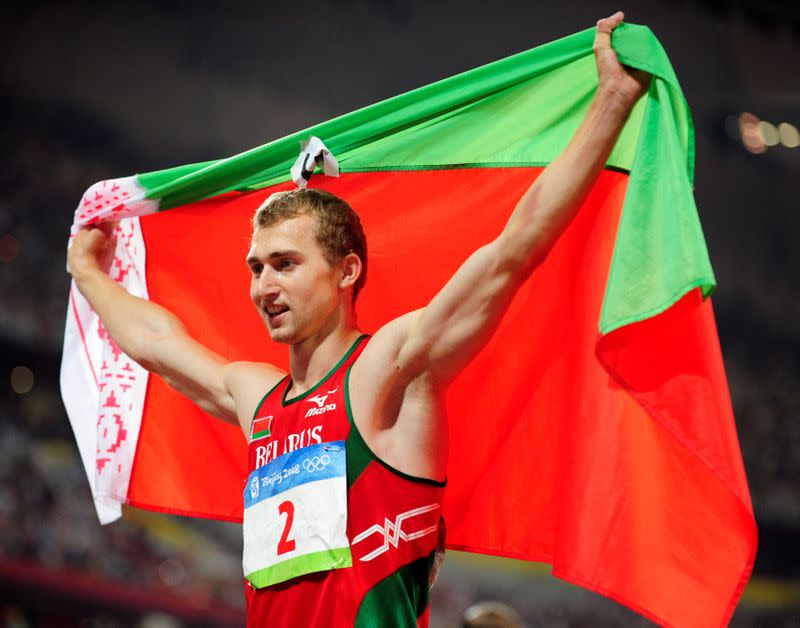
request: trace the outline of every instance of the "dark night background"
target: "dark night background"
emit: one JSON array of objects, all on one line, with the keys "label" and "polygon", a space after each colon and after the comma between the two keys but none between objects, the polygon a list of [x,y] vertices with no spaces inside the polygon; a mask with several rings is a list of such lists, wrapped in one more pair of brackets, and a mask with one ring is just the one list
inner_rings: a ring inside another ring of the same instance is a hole
[{"label": "dark night background", "polygon": [[[65,269],[66,243],[73,211],[84,190],[95,181],[227,156],[363,106],[581,30],[621,7],[629,21],[648,25],[665,45],[693,113],[697,135],[696,202],[719,284],[714,303],[744,459],[761,535],[755,571],[731,625],[740,626],[800,626],[800,485],[800,301],[792,282],[800,277],[798,209],[800,198],[800,4],[772,0],[607,2],[417,2],[398,0],[341,0],[245,4],[135,1],[125,2],[30,2],[11,5],[0,19],[2,168],[0,172],[0,447],[0,624],[12,626],[119,626],[236,625],[242,618],[239,527],[128,510],[124,521],[100,528],[58,390],[58,373],[69,282]],[[481,599],[500,599],[517,608],[529,626],[650,625],[613,602],[550,578],[547,567],[453,554],[434,593],[432,626],[458,626],[464,609]]]}]

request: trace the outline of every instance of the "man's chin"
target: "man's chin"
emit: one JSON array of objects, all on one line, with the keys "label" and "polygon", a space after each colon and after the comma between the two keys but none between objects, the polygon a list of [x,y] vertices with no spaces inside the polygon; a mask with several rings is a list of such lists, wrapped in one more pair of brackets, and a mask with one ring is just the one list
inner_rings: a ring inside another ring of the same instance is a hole
[{"label": "man's chin", "polygon": [[276,328],[272,328],[267,323],[267,329],[271,339],[273,342],[287,344],[293,344],[293,336],[289,330],[281,327]]},{"label": "man's chin", "polygon": [[283,334],[279,332],[274,332],[270,330],[269,334],[272,341],[278,343],[289,344],[290,340]]}]

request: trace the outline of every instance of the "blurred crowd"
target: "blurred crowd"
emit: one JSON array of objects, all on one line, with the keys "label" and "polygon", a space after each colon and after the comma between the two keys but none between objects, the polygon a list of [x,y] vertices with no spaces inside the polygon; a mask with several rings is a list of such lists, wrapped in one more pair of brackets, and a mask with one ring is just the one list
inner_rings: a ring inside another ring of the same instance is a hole
[{"label": "blurred crowd", "polygon": [[[243,600],[238,555],[241,545],[234,525],[228,534],[211,536],[195,524],[138,511],[111,525],[102,526],[98,523],[87,480],[76,446],[64,424],[64,414],[25,416],[26,409],[4,402],[0,406],[0,560],[22,561],[49,569],[67,579],[73,574],[84,573],[137,589],[171,594],[203,604],[243,608]],[[34,419],[21,426],[23,419]]]},{"label": "blurred crowd", "polygon": [[800,530],[800,443],[800,391],[800,366],[797,355],[768,361],[762,368],[731,358],[725,361],[744,461],[757,518],[761,523],[774,523]]},{"label": "blurred crowd", "polygon": [[[0,281],[0,337],[10,338],[24,344],[57,351],[63,337],[69,276],[66,272],[66,248],[73,212],[85,189],[93,182],[136,169],[110,132],[97,128],[97,121],[87,121],[85,114],[67,110],[56,111],[11,99],[0,100],[0,114],[6,124],[0,128],[4,167],[0,171]],[[80,153],[74,149],[79,141],[81,146]]]}]

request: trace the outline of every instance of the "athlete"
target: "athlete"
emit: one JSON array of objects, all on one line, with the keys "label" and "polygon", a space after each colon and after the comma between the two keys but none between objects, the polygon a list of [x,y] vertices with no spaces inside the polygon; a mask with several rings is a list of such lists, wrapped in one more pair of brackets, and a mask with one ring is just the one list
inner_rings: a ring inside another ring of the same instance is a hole
[{"label": "athlete", "polygon": [[606,161],[631,110],[647,86],[648,76],[621,66],[611,46],[611,33],[624,17],[620,12],[598,22],[594,50],[600,83],[589,110],[565,151],[545,170],[518,203],[500,236],[474,252],[426,307],[390,321],[367,339],[357,327],[354,302],[366,275],[366,243],[358,218],[343,200],[314,189],[273,195],[257,210],[247,263],[251,272],[250,296],[274,341],[289,344],[290,374],[268,364],[227,361],[189,336],[178,319],[159,305],[130,296],[103,271],[113,247],[108,227],[87,228],[76,234],[67,259],[76,283],[118,345],[143,367],[157,374],[212,416],[240,426],[249,442],[249,474],[244,491],[244,562],[249,625],[425,625],[432,565],[441,529],[441,508],[447,464],[447,426],[441,402],[445,388],[486,344],[518,289],[542,261],[575,214]]}]

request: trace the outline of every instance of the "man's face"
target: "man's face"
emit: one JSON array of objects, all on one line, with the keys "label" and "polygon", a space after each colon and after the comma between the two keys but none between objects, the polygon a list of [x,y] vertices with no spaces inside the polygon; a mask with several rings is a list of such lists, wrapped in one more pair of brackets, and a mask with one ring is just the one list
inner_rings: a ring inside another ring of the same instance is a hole
[{"label": "man's face", "polygon": [[302,342],[317,332],[326,324],[335,324],[331,316],[338,306],[340,295],[338,287],[341,273],[337,267],[329,263],[316,239],[317,221],[308,215],[302,215],[269,227],[263,227],[256,230],[253,236],[247,262],[252,272],[250,291],[251,299],[265,322],[271,337],[274,341],[292,344]]}]

